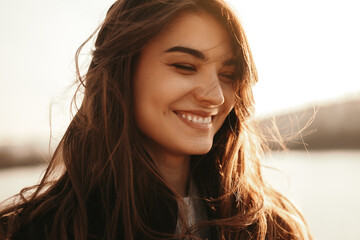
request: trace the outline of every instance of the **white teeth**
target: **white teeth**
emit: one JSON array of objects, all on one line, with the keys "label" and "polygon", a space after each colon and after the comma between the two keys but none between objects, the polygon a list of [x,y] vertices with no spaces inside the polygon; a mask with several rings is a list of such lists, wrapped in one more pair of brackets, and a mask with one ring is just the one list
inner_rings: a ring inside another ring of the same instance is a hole
[{"label": "white teeth", "polygon": [[194,116],[183,114],[177,114],[181,117],[188,120],[189,121],[191,121],[195,123],[203,124],[207,124],[211,123],[212,118],[210,116],[208,117],[203,117],[205,118],[198,116]]}]

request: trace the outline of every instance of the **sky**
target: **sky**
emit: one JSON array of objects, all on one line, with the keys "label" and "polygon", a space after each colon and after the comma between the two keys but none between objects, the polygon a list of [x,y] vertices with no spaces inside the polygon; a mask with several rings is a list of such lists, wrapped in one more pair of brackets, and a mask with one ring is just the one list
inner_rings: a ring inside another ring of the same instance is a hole
[{"label": "sky", "polygon": [[[284,111],[289,111],[315,104],[341,101],[348,98],[360,98],[360,18],[358,1],[342,0],[335,1],[315,0],[292,1],[286,0],[233,0],[228,2],[235,8],[245,29],[259,74],[259,82],[254,89],[257,116],[265,116]],[[75,70],[74,54],[76,50],[96,28],[104,17],[113,0],[32,0],[8,1],[0,0],[0,146],[49,141],[50,123],[54,140],[60,139],[70,120],[70,101],[74,92]]]},{"label": "sky", "polygon": [[349,98],[360,97],[360,16],[357,12],[360,8],[360,2],[355,0],[334,1],[330,0],[305,0],[299,1],[277,0],[268,1],[264,0],[243,1],[235,0],[231,2],[236,9],[245,28],[259,73],[259,82],[255,89],[258,113],[263,114],[307,106],[328,101],[334,102]]}]

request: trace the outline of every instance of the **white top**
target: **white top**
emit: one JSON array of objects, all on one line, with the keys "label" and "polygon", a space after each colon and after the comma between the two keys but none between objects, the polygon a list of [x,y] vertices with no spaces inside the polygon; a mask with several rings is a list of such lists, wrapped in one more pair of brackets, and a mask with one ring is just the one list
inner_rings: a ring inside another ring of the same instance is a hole
[{"label": "white top", "polygon": [[[176,229],[176,234],[180,234],[182,231],[183,227],[180,220],[180,212],[183,212],[186,217],[186,227],[190,227],[196,223],[200,221],[207,220],[207,216],[206,211],[204,204],[200,198],[199,195],[198,191],[193,181],[190,181],[189,192],[188,196],[187,196],[181,199],[185,202],[185,206],[179,204],[179,211],[177,224]],[[200,237],[203,236],[206,236],[207,232],[206,229],[198,231],[196,234],[193,235]],[[208,238],[203,238],[206,239]]]}]

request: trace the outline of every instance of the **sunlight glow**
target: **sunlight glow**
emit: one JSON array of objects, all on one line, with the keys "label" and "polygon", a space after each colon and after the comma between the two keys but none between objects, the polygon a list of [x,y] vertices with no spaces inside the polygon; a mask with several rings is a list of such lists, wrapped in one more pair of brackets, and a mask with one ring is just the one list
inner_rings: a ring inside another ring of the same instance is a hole
[{"label": "sunlight glow", "polygon": [[[340,1],[310,0],[297,1],[279,0],[270,1],[266,0],[247,1],[243,0],[228,0],[238,13],[246,31],[259,73],[259,82],[255,88],[256,107],[258,115],[265,115],[328,100],[336,101],[347,96],[360,97],[360,39],[358,5],[357,1],[344,0]],[[75,79],[74,56],[76,49],[96,28],[103,18],[112,1],[54,1],[37,0],[33,1],[23,1],[20,9],[17,1],[0,1],[0,26],[1,30],[0,59],[1,70],[0,75],[0,145],[24,141],[34,141],[29,139],[49,139],[49,112],[52,105],[52,124],[54,136],[59,138],[70,120],[70,102],[73,91],[70,87]]]},{"label": "sunlight glow", "polygon": [[260,0],[255,1],[231,0],[231,5],[235,8],[241,19],[248,37],[259,73],[259,82],[255,88],[255,96],[257,104],[257,113],[261,115],[302,107],[316,103],[323,103],[329,100],[342,99],[349,97],[360,98],[360,73],[359,69],[360,63],[360,34],[359,27],[360,17],[358,13],[359,5],[358,1],[327,1],[323,0],[315,1],[310,0],[298,1],[276,0],[272,1]]}]

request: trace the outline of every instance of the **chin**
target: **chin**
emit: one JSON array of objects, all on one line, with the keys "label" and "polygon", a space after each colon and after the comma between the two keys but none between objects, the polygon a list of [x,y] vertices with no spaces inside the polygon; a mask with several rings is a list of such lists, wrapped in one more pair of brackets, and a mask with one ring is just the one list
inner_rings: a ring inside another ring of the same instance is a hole
[{"label": "chin", "polygon": [[206,154],[211,150],[212,146],[212,144],[196,144],[198,145],[193,145],[191,149],[189,149],[189,154],[192,155],[202,155]]}]

